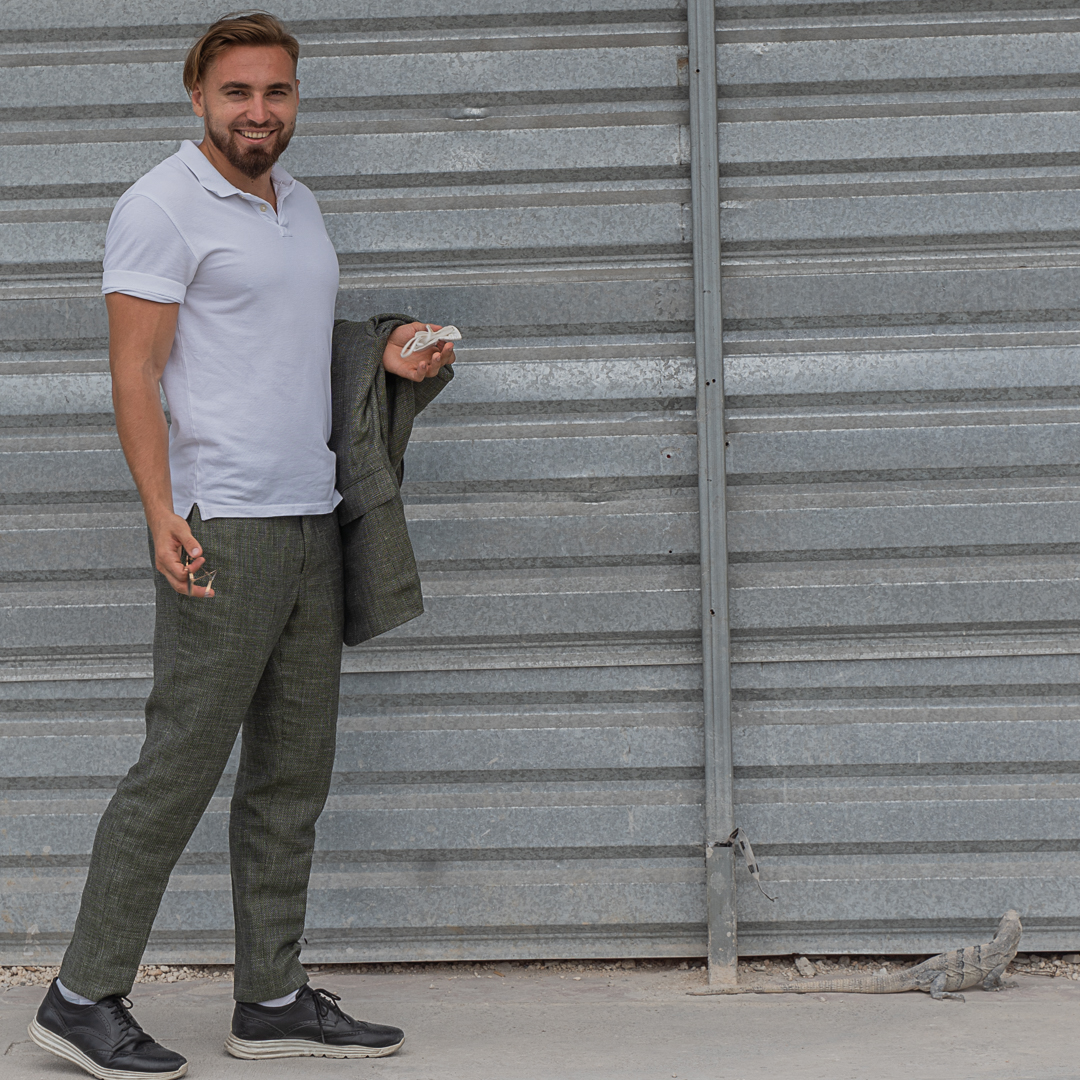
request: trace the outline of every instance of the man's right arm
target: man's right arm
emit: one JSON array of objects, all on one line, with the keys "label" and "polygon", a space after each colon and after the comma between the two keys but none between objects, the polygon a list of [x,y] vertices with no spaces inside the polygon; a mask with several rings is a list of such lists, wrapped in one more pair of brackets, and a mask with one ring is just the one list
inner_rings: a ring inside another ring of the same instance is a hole
[{"label": "man's right arm", "polygon": [[[156,568],[177,592],[188,594],[190,572],[197,572],[206,560],[186,521],[174,513],[168,454],[168,429],[161,405],[160,382],[175,336],[179,304],[157,302],[113,291],[105,297],[108,312],[113,401],[119,438],[129,467],[138,489],[154,544]],[[213,596],[213,591],[195,586],[191,595]],[[192,558],[189,566],[183,564],[184,551]]]}]

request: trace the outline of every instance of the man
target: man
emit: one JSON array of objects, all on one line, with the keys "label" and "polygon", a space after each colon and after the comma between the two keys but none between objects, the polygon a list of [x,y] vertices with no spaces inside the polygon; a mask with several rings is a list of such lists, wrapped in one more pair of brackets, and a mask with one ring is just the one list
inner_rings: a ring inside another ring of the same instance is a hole
[{"label": "man", "polygon": [[[153,690],[146,704],[146,738],[139,760],[121,783],[100,823],[72,943],[30,1030],[35,1042],[100,1078],[181,1077],[188,1063],[141,1031],[126,1004],[168,877],[218,784],[238,731],[243,732],[240,766],[231,804],[230,840],[236,943],[235,1012],[227,1049],[238,1057],[385,1056],[402,1045],[401,1030],[352,1020],[326,991],[311,990],[299,960],[315,826],[327,796],[334,753],[344,603],[335,454],[327,447],[331,430],[330,361],[338,265],[313,194],[274,164],[293,135],[298,104],[297,43],[272,16],[257,14],[220,19],[189,52],[183,79],[206,132],[200,145],[188,142],[124,193],[110,221],[103,267],[118,434],[145,510],[157,576]],[[441,343],[404,360],[400,349],[422,325],[395,320],[378,338],[386,371],[418,383],[453,361],[452,346]],[[166,425],[158,385],[164,387],[172,418]]]}]

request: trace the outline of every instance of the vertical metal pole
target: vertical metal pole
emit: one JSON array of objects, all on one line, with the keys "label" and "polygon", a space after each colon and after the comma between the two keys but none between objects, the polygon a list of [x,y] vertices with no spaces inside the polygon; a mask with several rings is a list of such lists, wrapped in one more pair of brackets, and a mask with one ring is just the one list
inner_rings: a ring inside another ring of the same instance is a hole
[{"label": "vertical metal pole", "polygon": [[699,467],[706,792],[706,871],[710,985],[724,985],[736,982],[737,947],[733,848],[720,845],[734,829],[730,702],[729,631],[725,502],[724,405],[721,292],[718,116],[714,0],[688,0],[691,167]]}]

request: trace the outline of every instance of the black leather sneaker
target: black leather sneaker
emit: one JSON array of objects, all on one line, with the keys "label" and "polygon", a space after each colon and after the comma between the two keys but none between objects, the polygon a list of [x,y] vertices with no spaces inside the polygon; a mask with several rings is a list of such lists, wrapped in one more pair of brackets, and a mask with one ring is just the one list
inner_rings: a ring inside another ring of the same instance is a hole
[{"label": "black leather sneaker", "polygon": [[237,1058],[260,1059],[311,1056],[338,1058],[380,1057],[390,1055],[401,1047],[405,1035],[399,1028],[357,1021],[338,1008],[339,997],[325,990],[303,986],[293,1003],[278,1008],[238,1002],[235,1006],[231,1032],[224,1046],[228,1053]]},{"label": "black leather sneaker", "polygon": [[110,996],[93,1005],[77,1005],[69,1003],[60,992],[55,979],[28,1030],[32,1040],[40,1047],[78,1066],[100,1080],[174,1080],[185,1075],[188,1063],[184,1057],[165,1048],[144,1032],[129,1012],[131,1002],[119,996]]}]

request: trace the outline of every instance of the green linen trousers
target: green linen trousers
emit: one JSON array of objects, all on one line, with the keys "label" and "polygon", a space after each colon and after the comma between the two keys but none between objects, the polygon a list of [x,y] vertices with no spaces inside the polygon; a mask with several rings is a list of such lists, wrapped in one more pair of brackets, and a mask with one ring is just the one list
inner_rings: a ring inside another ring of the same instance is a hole
[{"label": "green linen trousers", "polygon": [[146,704],[146,737],[138,760],[120,783],[99,824],[73,937],[59,975],[66,988],[93,1000],[130,992],[169,877],[220,782],[238,733],[242,733],[239,766],[231,798],[229,837],[235,936],[234,998],[243,1002],[263,1001],[288,994],[308,981],[299,959],[317,821],[328,795],[335,751],[343,618],[342,560],[339,529],[335,514],[298,517],[201,519],[196,506],[189,520],[206,558],[205,569],[217,571],[212,599],[178,595],[157,573],[153,688]]}]

